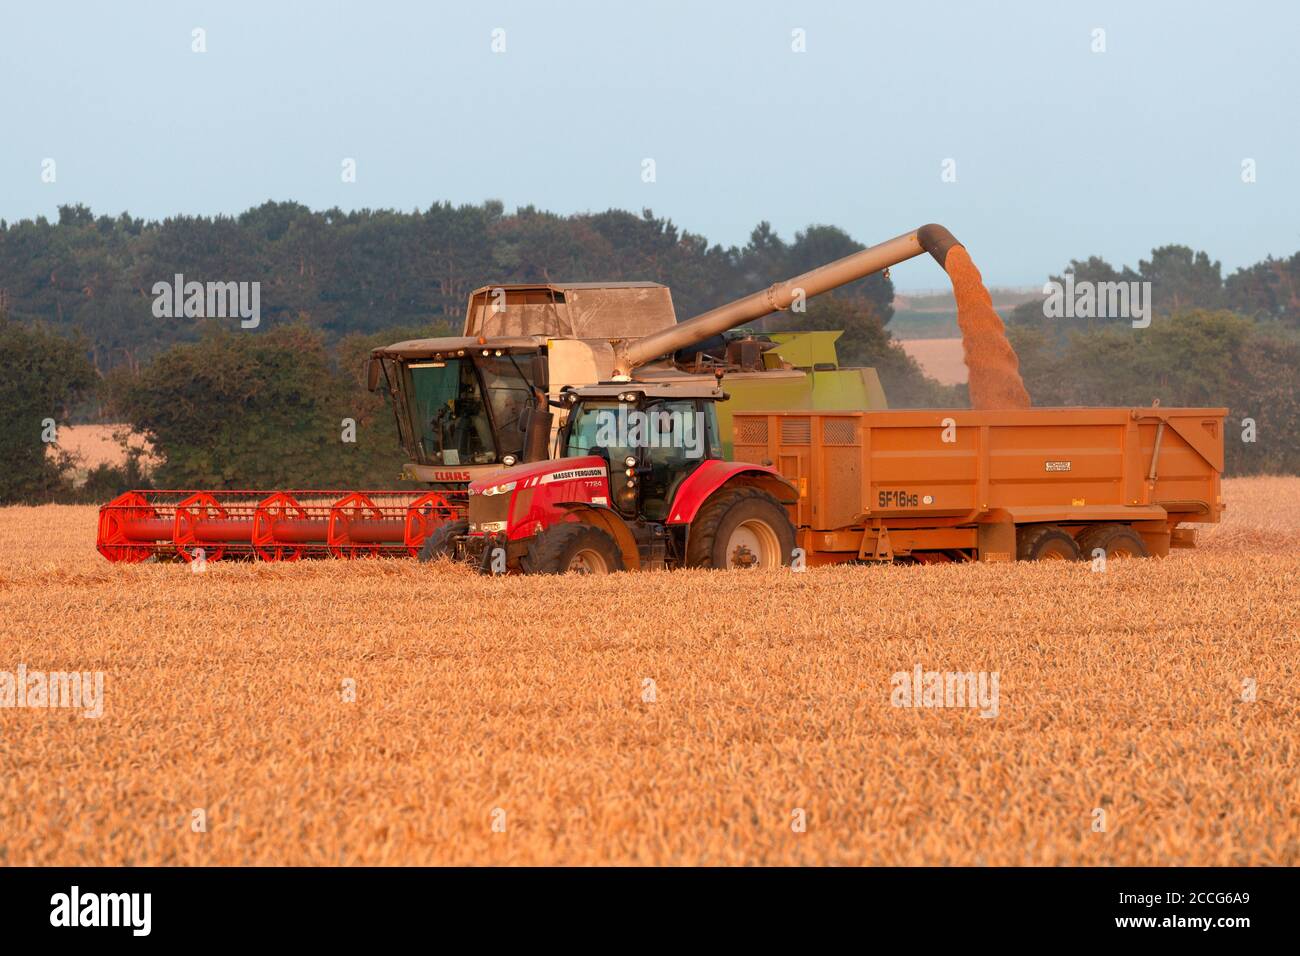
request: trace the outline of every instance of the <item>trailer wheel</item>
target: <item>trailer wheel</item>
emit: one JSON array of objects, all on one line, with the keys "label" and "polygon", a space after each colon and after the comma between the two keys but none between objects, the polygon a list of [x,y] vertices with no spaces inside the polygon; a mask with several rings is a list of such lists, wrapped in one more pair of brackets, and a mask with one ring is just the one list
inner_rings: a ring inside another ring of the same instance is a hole
[{"label": "trailer wheel", "polygon": [[1054,525],[1032,525],[1018,529],[1018,559],[1024,561],[1055,560],[1077,560],[1080,555],[1079,546],[1074,537],[1064,530]]},{"label": "trailer wheel", "polygon": [[426,537],[420,551],[418,561],[423,562],[430,562],[442,557],[453,557],[454,538],[468,533],[468,520],[458,520],[443,523]]},{"label": "trailer wheel", "polygon": [[1149,557],[1149,551],[1140,534],[1130,527],[1122,524],[1106,524],[1086,528],[1079,536],[1078,543],[1083,560],[1091,560],[1095,550],[1101,549],[1107,558]]},{"label": "trailer wheel", "polygon": [[524,573],[559,574],[570,573],[593,574],[607,574],[624,570],[622,555],[613,537],[603,530],[582,522],[566,522],[547,529],[530,543],[521,563]]},{"label": "trailer wheel", "polygon": [[786,510],[775,497],[760,489],[750,486],[741,486],[715,495],[700,509],[688,530],[686,552],[687,566],[720,569],[788,566],[791,562],[795,533]]}]

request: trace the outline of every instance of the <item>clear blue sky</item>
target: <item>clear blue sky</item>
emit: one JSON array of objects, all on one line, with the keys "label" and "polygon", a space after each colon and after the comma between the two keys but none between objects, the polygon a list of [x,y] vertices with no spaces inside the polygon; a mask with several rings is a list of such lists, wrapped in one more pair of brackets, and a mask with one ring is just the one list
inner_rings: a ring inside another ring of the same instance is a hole
[{"label": "clear blue sky", "polygon": [[[477,202],[489,197],[564,213],[648,207],[714,242],[742,244],[757,221],[767,218],[786,238],[811,223],[832,223],[871,243],[932,220],[946,224],[967,244],[990,284],[1030,284],[1090,253],[1133,265],[1155,245],[1183,241],[1234,267],[1300,249],[1300,5],[1288,3],[671,3],[559,2],[482,3],[56,2],[6,3],[0,14],[0,218],[53,217],[59,204],[81,202],[108,214],[235,213],[268,199],[298,200],[310,206],[426,208],[432,201]],[[942,278],[919,261],[893,271],[902,289],[939,287]],[[357,160],[357,182],[340,182],[344,157]],[[190,52],[195,27],[206,29],[207,53]],[[794,28],[805,29],[807,53],[790,51]],[[491,52],[493,28],[505,29],[506,53]],[[45,158],[56,159],[57,182],[40,181]],[[941,182],[941,162],[955,159],[957,182]],[[1258,164],[1255,184],[1240,180],[1245,157]],[[657,182],[642,182],[642,159],[655,159]],[[1106,53],[1092,53],[1094,28],[1105,29]]]}]

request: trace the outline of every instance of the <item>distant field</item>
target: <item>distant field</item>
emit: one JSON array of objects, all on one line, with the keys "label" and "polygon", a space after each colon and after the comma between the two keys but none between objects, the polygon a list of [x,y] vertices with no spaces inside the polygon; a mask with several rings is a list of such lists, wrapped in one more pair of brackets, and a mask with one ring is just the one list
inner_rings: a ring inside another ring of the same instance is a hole
[{"label": "distant field", "polygon": [[913,312],[896,312],[887,327],[893,337],[905,342],[912,339],[956,338],[960,335],[955,308],[950,312],[925,313]]},{"label": "distant field", "polygon": [[[87,424],[62,426],[57,431],[58,447],[80,457],[80,462],[77,469],[81,476],[101,464],[119,466],[125,463],[126,453],[114,434],[129,427],[122,424]],[[139,436],[130,436],[130,447],[146,449],[145,466],[156,464],[156,460],[148,450],[148,443]]]},{"label": "distant field", "polygon": [[962,340],[958,338],[942,338],[938,339],[917,339],[905,340],[900,343],[905,351],[918,361],[926,375],[945,385],[961,384],[968,380],[968,370],[964,361]]},{"label": "distant field", "polygon": [[[899,293],[893,301],[894,314],[887,326],[894,338],[902,340],[955,338],[960,336],[956,315],[956,307],[951,288],[927,292]],[[1040,289],[994,288],[989,291],[995,309],[1005,322],[1014,308],[1022,303],[1040,298]]]},{"label": "distant field", "polygon": [[[88,720],[71,711],[0,708],[0,864],[1170,864],[1300,864],[1300,772],[1295,756],[1300,668],[1300,478],[1226,481],[1227,522],[1203,535],[1202,548],[1160,560],[1115,562],[1102,574],[1085,564],[847,567],[776,573],[681,572],[589,578],[482,578],[456,567],[397,561],[211,565],[199,575],[182,565],[110,565],[93,552],[94,507],[0,509],[0,669],[104,671],[104,716]],[[891,707],[891,674],[926,669],[1000,673],[1000,712],[989,720],[970,710]],[[1244,681],[1255,681],[1258,699],[1243,700]],[[802,809],[806,832],[791,829]]]}]

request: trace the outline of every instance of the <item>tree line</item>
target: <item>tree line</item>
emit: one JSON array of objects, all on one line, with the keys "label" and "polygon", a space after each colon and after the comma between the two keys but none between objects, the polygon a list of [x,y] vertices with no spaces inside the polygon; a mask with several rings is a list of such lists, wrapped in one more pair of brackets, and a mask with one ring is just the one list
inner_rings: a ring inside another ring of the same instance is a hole
[{"label": "tree line", "polygon": [[[468,206],[435,205],[423,212],[311,210],[295,203],[268,203],[235,217],[178,217],[157,222],[94,216],[83,206],[62,207],[56,221],[0,222],[0,362],[7,369],[0,400],[7,424],[0,441],[9,468],[0,479],[0,501],[100,500],[150,479],[159,487],[394,487],[402,459],[390,410],[364,387],[362,367],[369,348],[396,340],[458,332],[468,293],[481,284],[537,281],[650,279],[671,286],[678,316],[684,318],[862,248],[838,227],[812,226],[787,242],[762,222],[743,247],[720,247],[646,211],[559,216],[526,207],[511,214],[492,202]],[[1265,261],[1227,277],[1206,254],[1170,245],[1133,268],[1116,269],[1097,257],[1069,263],[1071,280],[1151,282],[1154,317],[1147,328],[1092,316],[1052,317],[1043,302],[1028,302],[1006,317],[1034,404],[1229,404],[1232,417],[1227,445],[1230,472],[1300,471],[1300,295],[1300,257]],[[927,378],[890,335],[892,283],[877,274],[764,323],[770,328],[845,329],[839,345],[842,363],[875,366],[897,408],[966,405],[965,387],[945,387]],[[150,477],[132,455],[124,467],[103,466],[74,486],[70,457],[51,449],[51,428],[73,421],[124,421],[148,437],[164,461]],[[154,308],[156,283],[171,285],[176,274],[188,281],[261,282],[259,327],[180,314],[160,320]],[[1238,441],[1250,424],[1256,441]]]},{"label": "tree line", "polygon": [[[1023,303],[1008,315],[1009,337],[1019,357],[1022,375],[1035,405],[1148,405],[1157,400],[1164,406],[1227,407],[1225,458],[1229,474],[1300,473],[1300,252],[1287,259],[1270,258],[1225,277],[1220,263],[1186,246],[1172,245],[1157,248],[1135,267],[1116,268],[1100,257],[1072,261],[1040,300]],[[1140,319],[1104,314],[1099,302],[1066,316],[1047,302],[1068,281],[1069,288],[1098,290],[1108,283],[1138,284],[1150,311]]]},{"label": "tree line", "polygon": [[[434,204],[422,212],[314,210],[293,202],[268,202],[234,217],[177,216],[153,223],[129,216],[96,216],[83,205],[61,207],[56,223],[42,218],[0,224],[0,286],[13,319],[25,323],[40,322],[63,334],[81,332],[96,370],[103,373],[121,365],[136,368],[165,348],[202,337],[202,318],[180,315],[159,320],[154,308],[158,283],[172,284],[178,275],[188,282],[260,283],[261,329],[302,322],[321,331],[330,344],[349,334],[366,334],[397,326],[460,325],[470,291],[482,285],[523,282],[650,280],[670,286],[679,319],[690,316],[864,247],[835,226],[813,226],[787,241],[761,222],[743,247],[721,247],[645,210],[640,216],[620,210],[563,217],[527,206],[508,215],[499,201],[475,205]],[[879,274],[853,284],[842,293],[869,302],[885,324],[892,314],[893,284]]]}]

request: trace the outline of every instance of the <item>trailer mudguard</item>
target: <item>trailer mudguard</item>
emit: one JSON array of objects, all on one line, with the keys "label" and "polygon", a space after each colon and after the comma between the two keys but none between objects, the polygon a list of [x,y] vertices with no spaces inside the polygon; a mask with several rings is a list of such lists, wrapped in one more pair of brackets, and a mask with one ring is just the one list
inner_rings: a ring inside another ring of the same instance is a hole
[{"label": "trailer mudguard", "polygon": [[725,484],[746,484],[761,488],[774,496],[783,504],[794,504],[799,498],[796,488],[773,467],[717,460],[709,460],[704,462],[683,480],[674,496],[666,524],[673,525],[689,524],[707,499]]}]

